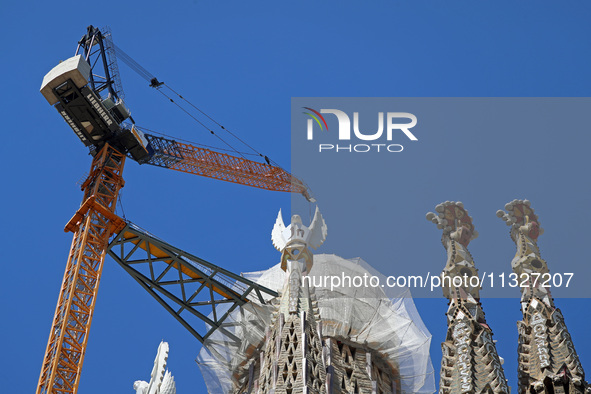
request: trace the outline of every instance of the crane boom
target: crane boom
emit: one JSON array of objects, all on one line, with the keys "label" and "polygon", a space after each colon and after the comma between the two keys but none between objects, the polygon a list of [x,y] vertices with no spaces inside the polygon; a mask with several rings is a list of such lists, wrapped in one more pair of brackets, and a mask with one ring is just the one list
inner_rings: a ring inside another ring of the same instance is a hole
[{"label": "crane boom", "polygon": [[303,182],[293,176],[282,168],[203,148],[148,134],[144,134],[154,152],[150,158],[142,163],[154,165],[179,171],[268,190],[299,193],[309,200],[312,200],[308,189]]}]

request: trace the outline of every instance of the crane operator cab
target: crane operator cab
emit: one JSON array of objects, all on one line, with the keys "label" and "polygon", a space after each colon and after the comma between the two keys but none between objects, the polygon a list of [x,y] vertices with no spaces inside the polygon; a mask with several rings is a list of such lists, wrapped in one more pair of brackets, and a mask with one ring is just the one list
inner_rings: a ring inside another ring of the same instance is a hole
[{"label": "crane operator cab", "polygon": [[91,71],[89,63],[79,54],[60,63],[44,76],[40,91],[49,103],[55,107],[83,143],[90,148],[91,153],[97,152],[107,143],[126,154],[139,163],[147,161],[155,153],[141,130],[132,125],[122,124],[126,119],[130,118],[130,112],[121,99],[114,101],[112,97],[102,98],[88,84]]}]

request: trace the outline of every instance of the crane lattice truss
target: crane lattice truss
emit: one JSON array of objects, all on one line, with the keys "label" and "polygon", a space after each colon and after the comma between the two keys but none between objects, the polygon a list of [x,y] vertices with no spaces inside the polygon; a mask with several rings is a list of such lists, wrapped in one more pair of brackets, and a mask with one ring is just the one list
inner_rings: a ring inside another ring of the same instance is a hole
[{"label": "crane lattice truss", "polygon": [[277,191],[299,193],[310,199],[309,191],[302,181],[294,177],[289,173],[281,168],[270,165],[183,143],[146,133],[145,136],[155,153],[144,163],[188,173],[273,191]]},{"label": "crane lattice truss", "polygon": [[[193,335],[202,342],[218,329],[223,331],[226,336],[233,338],[233,334],[224,328],[224,323],[231,312],[248,302],[255,299],[261,304],[265,304],[264,294],[275,298],[278,293],[179,249],[155,237],[146,231],[131,223],[127,223],[126,227],[114,237],[108,247],[108,254]],[[200,320],[198,325],[190,323],[188,317],[195,317]],[[205,330],[201,328],[205,321]],[[236,342],[241,340],[235,337]]]},{"label": "crane lattice truss", "polygon": [[94,308],[108,240],[112,233],[120,230],[125,223],[114,214],[116,202],[119,191],[123,185],[122,172],[126,156],[106,145],[94,158],[89,176],[82,186],[84,193],[84,199],[81,207],[67,225],[65,229],[75,233],[70,251],[41,372],[37,393],[76,393]]}]

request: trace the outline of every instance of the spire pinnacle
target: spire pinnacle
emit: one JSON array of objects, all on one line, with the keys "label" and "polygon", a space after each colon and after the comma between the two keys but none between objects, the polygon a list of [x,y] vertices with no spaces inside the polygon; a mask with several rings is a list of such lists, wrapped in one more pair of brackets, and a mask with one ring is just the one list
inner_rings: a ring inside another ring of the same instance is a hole
[{"label": "spire pinnacle", "polygon": [[569,393],[574,394],[591,393],[591,388],[584,380],[584,372],[560,310],[555,307],[549,286],[543,285],[543,277],[551,275],[546,261],[541,258],[537,240],[543,232],[538,218],[528,200],[513,200],[505,205],[506,212],[502,210],[497,211],[497,216],[512,228],[510,234],[517,247],[517,251],[511,263],[512,269],[520,282],[521,300],[523,319],[517,323],[519,335],[518,353],[519,357],[518,375],[519,385],[519,393]]},{"label": "spire pinnacle", "polygon": [[486,322],[480,301],[479,290],[478,271],[466,246],[479,235],[474,228],[471,218],[461,202],[447,201],[436,206],[436,213],[430,212],[425,216],[443,231],[442,242],[447,252],[447,261],[441,276],[444,295],[449,301],[447,316],[448,329],[446,339],[442,344],[442,360],[440,378],[440,394],[479,393],[510,393],[500,360],[492,336],[492,331]]}]

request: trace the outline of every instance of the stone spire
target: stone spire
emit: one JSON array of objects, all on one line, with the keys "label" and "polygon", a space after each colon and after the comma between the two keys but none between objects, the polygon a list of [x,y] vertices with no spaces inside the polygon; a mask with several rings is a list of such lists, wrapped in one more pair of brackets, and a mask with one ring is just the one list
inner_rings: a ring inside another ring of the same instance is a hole
[{"label": "stone spire", "polygon": [[[231,367],[236,366],[230,378],[225,357],[222,363],[211,362],[212,358],[202,360],[214,374],[232,379],[232,388],[220,379],[220,383],[228,388],[223,391],[239,394],[288,394],[311,393],[392,394],[430,392],[431,384],[428,380],[432,373],[428,351],[430,336],[413,322],[420,317],[388,297],[381,288],[341,285],[334,287],[315,283],[311,276],[328,274],[354,276],[368,272],[360,263],[359,259],[346,260],[335,255],[313,255],[310,249],[321,246],[327,236],[327,226],[317,208],[311,224],[306,227],[298,215],[293,215],[289,226],[285,227],[280,211],[272,232],[272,243],[281,253],[280,269],[286,272],[283,276],[275,266],[267,272],[279,294],[269,302],[273,312],[263,338],[233,353]],[[319,303],[316,292],[322,295]],[[327,316],[320,316],[321,309]],[[246,332],[249,326],[242,326]],[[243,331],[241,337],[247,339]]]},{"label": "stone spire", "polygon": [[326,225],[318,209],[309,227],[304,226],[299,215],[293,215],[291,224],[285,228],[280,210],[272,235],[273,244],[281,253],[281,267],[287,273],[286,280],[280,293],[280,303],[269,328],[266,333],[266,345],[261,355],[261,362],[258,386],[253,392],[268,393],[319,393],[327,393],[327,381],[322,342],[322,326],[314,289],[308,286],[308,280],[302,287],[302,277],[309,273],[313,264],[313,256],[308,247],[318,248],[324,241],[327,231]]},{"label": "stone spire", "polygon": [[499,210],[496,215],[501,218],[511,227],[510,234],[517,247],[517,252],[511,263],[515,278],[519,283],[522,295],[521,300],[523,320],[517,322],[519,335],[518,356],[519,365],[518,370],[519,393],[568,393],[572,394],[591,393],[591,387],[585,382],[584,372],[560,310],[556,308],[549,288],[544,283],[549,283],[550,273],[546,262],[541,258],[537,242],[537,237],[543,233],[538,220],[528,200],[514,200],[505,205],[506,212]]},{"label": "stone spire", "polygon": [[444,295],[449,301],[447,315],[448,329],[446,339],[442,344],[442,360],[440,378],[440,394],[479,393],[510,393],[492,335],[492,331],[486,322],[479,295],[480,285],[473,259],[467,248],[470,241],[476,238],[478,234],[474,229],[471,218],[460,202],[447,201],[436,206],[436,213],[428,212],[427,218],[443,230],[442,242],[447,251],[447,263],[441,275],[441,282]]}]

